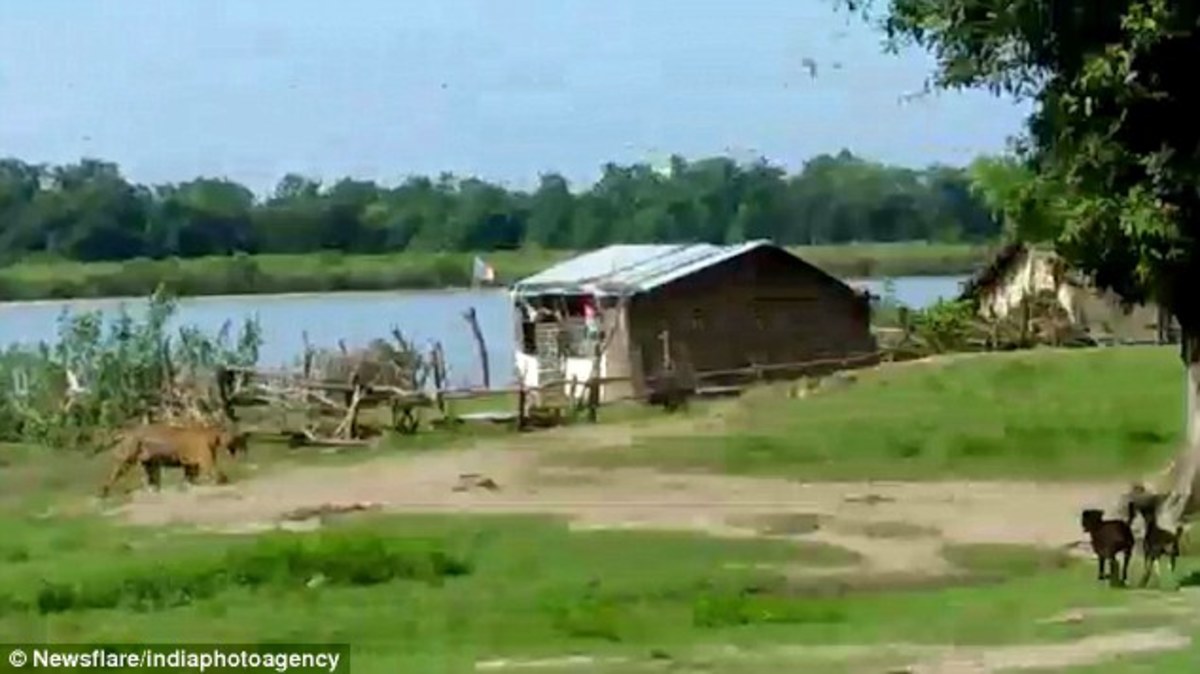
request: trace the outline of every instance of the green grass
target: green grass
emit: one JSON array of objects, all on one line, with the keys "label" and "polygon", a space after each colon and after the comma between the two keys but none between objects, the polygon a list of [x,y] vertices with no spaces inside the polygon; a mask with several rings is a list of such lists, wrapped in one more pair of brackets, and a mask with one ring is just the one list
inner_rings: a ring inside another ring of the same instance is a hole
[{"label": "green grass", "polygon": [[[625,659],[588,669],[599,672],[715,671],[728,672],[793,671],[820,672],[885,671],[898,664],[877,647],[894,643],[980,645],[1057,642],[1110,632],[1168,625],[1194,631],[1198,616],[1107,615],[1076,622],[1045,622],[1052,616],[1085,608],[1127,608],[1173,596],[1152,591],[1115,591],[1094,580],[1094,567],[1054,551],[1007,545],[948,545],[942,554],[964,573],[955,577],[882,576],[840,571],[857,559],[851,551],[811,542],[727,539],[654,531],[571,531],[558,519],[536,517],[411,517],[347,516],[316,532],[234,536],[165,528],[125,528],[95,518],[86,502],[108,462],[26,446],[0,446],[0,632],[10,641],[91,642],[350,642],[354,672],[470,672],[475,661],[496,658],[551,658],[578,654]],[[793,401],[780,385],[753,391],[743,401],[697,404],[689,415],[724,414],[729,426],[722,436],[645,440],[645,446],[587,454],[607,461],[805,477],[1013,476],[1070,478],[1135,474],[1171,455],[1181,410],[1178,360],[1171,349],[1126,348],[1090,351],[1006,354],[862,373],[852,386]],[[1139,657],[1076,672],[1191,672],[1198,652]],[[380,451],[430,450],[471,440],[477,431],[460,430],[396,439]],[[811,529],[811,517],[783,516],[756,522],[768,533],[802,533]],[[862,647],[852,659],[821,660],[794,649],[830,645]],[[251,456],[266,467],[298,460],[282,449],[256,445]],[[1200,560],[1189,540],[1178,577],[1196,577]],[[884,522],[873,535],[901,538],[923,532]],[[579,671],[551,667],[503,671]]]},{"label": "green grass", "polygon": [[974,578],[936,585],[861,585],[857,579],[799,581],[745,568],[749,564],[786,564],[815,567],[846,562],[838,549],[760,540],[728,540],[655,532],[571,532],[553,520],[536,518],[362,517],[313,533],[234,537],[161,530],[124,529],[91,520],[11,519],[4,522],[9,557],[0,568],[0,630],[9,640],[66,641],[351,642],[355,672],[466,671],[476,659],[503,657],[535,658],[581,653],[688,661],[712,644],[734,644],[747,649],[769,649],[776,644],[863,644],[896,642],[982,644],[1068,639],[1089,631],[1086,625],[1039,625],[1038,620],[1075,605],[1121,605],[1131,594],[1098,590],[1086,566],[1065,565],[1055,554],[1017,548],[962,555]]},{"label": "green grass", "polygon": [[[204,258],[85,263],[43,259],[27,261],[0,268],[0,300],[29,300],[53,298],[147,296],[160,282],[180,296],[206,295],[448,288],[469,286],[475,253],[404,253],[357,255],[329,252],[298,255],[275,255],[212,257]],[[988,247],[948,244],[900,243],[799,247],[791,250],[837,276],[854,277],[961,274],[969,272],[986,258]],[[575,254],[570,251],[520,250],[479,253],[495,269],[500,282],[508,283],[532,274]]]},{"label": "green grass", "polygon": [[928,244],[917,242],[902,243],[874,243],[791,247],[792,252],[835,275],[850,278],[881,278],[903,276],[931,276],[969,274],[985,262],[994,249],[990,246],[959,244]]},{"label": "green grass", "polygon": [[[784,385],[757,389],[722,409],[726,424],[723,432],[639,440],[630,451],[564,455],[563,462],[579,465],[649,465],[671,469],[788,476],[806,479],[937,479],[951,477],[1002,477],[1073,480],[1115,476],[1127,478],[1160,466],[1175,453],[1182,429],[1182,372],[1174,347],[1131,347],[1102,350],[1044,351],[984,355],[863,372],[855,384],[802,399],[787,397]],[[697,405],[693,415],[713,414],[712,406]]]}]

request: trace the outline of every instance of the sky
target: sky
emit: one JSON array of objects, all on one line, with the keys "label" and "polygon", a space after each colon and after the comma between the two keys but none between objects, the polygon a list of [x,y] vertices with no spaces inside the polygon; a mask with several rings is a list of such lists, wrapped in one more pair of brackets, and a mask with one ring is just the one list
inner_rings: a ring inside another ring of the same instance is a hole
[{"label": "sky", "polygon": [[393,184],[410,175],[455,172],[525,188],[536,184],[539,173],[558,171],[580,187],[596,179],[604,162],[665,161],[668,155],[758,157],[797,171],[811,156],[847,149],[872,159],[916,167],[939,163],[964,164],[980,153],[1002,151],[1009,136],[1020,132],[1027,107],[980,92],[946,93],[902,104],[903,95],[920,90],[935,62],[925,53],[885,54],[880,35],[826,0],[11,0],[0,4],[0,154],[35,162],[66,163],[85,156],[117,161],[129,179],[150,183],[181,181],[201,175],[235,179],[264,194],[288,171],[328,180],[351,176]]}]

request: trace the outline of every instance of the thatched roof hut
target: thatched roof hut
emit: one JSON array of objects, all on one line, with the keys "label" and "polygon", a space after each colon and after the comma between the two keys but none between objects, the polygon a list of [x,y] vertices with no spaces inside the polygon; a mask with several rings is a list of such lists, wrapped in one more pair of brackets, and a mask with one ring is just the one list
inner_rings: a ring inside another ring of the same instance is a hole
[{"label": "thatched roof hut", "polygon": [[1159,342],[1172,340],[1170,319],[1154,304],[1127,305],[1114,293],[1096,288],[1082,273],[1073,269],[1052,249],[1020,243],[1012,243],[1005,246],[990,260],[964,283],[961,299],[975,303],[981,315],[992,320],[1005,318],[1037,297],[1052,297],[1064,310],[1072,323],[1090,333],[1098,340],[1122,342]]}]

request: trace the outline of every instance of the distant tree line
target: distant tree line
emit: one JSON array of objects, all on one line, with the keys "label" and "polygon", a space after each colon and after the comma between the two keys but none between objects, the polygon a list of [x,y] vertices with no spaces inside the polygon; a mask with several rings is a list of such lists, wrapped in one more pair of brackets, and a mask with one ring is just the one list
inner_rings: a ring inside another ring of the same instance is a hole
[{"label": "distant tree line", "polygon": [[815,157],[793,176],[763,161],[746,164],[722,157],[690,161],[672,157],[669,167],[605,165],[600,179],[588,189],[574,190],[560,174],[545,174],[533,191],[516,191],[475,178],[413,177],[394,187],[348,178],[327,185],[292,173],[282,178],[271,194],[259,198],[245,186],[223,178],[198,178],[187,182],[150,186],[128,182],[114,163],[90,159],[63,166],[34,165],[15,159],[0,160],[0,258],[10,261],[33,254],[83,261],[205,256],[236,253],[377,252],[407,250],[474,251],[509,249],[530,245],[553,249],[584,249],[615,242],[729,242],[766,237],[785,244],[825,244],[914,240],[972,242],[997,238],[1001,228],[985,203],[973,194],[966,170],[942,165],[919,170],[884,165],[845,153]]}]

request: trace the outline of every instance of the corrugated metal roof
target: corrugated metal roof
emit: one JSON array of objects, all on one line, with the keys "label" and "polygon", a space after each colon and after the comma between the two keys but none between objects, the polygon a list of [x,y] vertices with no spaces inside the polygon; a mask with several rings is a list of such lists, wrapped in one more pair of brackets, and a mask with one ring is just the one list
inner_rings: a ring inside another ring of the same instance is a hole
[{"label": "corrugated metal roof", "polygon": [[658,245],[621,244],[608,246],[565,261],[514,284],[513,292],[527,295],[566,292],[585,292],[590,294],[629,295],[645,292],[713,265],[761,247],[775,245],[765,239],[727,246],[704,244]]}]

